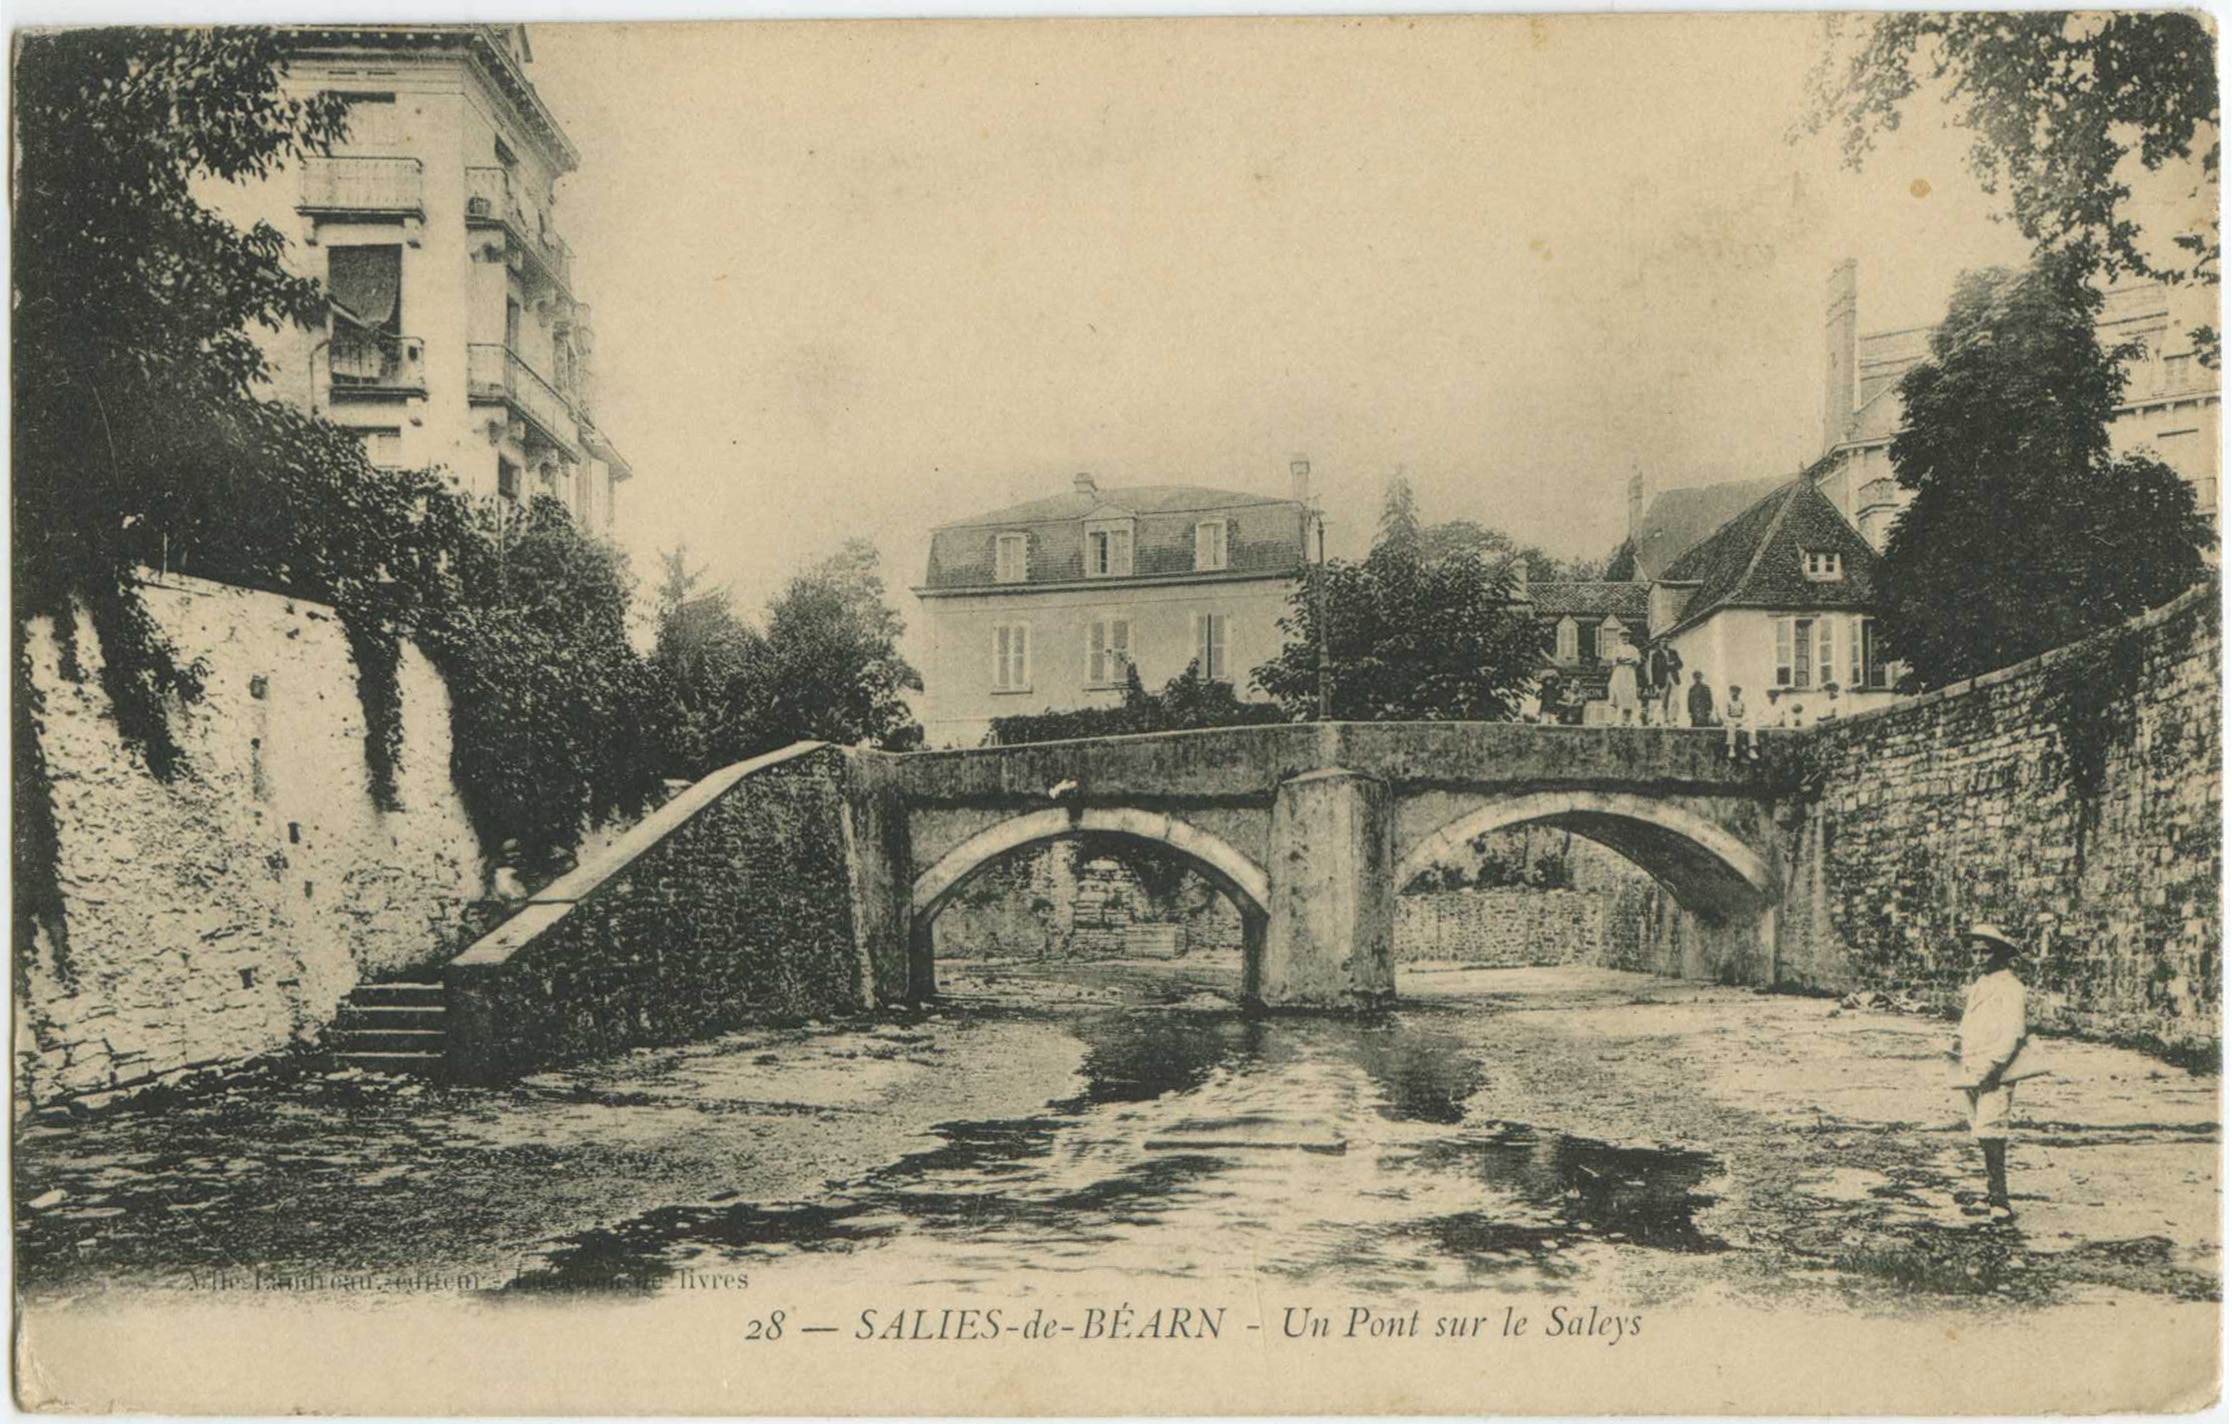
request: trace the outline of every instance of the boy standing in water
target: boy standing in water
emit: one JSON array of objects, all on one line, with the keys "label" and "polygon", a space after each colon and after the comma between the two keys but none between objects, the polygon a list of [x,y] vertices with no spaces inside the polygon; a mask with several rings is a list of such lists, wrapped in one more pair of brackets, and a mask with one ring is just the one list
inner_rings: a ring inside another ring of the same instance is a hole
[{"label": "boy standing in water", "polygon": [[1972,1134],[1984,1154],[1988,1183],[1988,1211],[1995,1222],[2010,1221],[2014,1215],[2008,1195],[2006,1157],[2016,1062],[2027,1040],[2026,989],[2013,967],[2022,949],[1996,925],[1976,922],[1970,926],[1963,940],[1976,955],[1981,972],[1968,989],[1956,1047],[1959,1064],[1954,1081],[1966,1094]]}]

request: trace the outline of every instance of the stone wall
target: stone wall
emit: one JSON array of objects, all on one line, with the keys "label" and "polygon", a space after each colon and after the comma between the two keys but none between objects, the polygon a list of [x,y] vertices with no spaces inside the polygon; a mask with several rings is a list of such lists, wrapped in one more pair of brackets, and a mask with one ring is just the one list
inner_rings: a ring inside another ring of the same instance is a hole
[{"label": "stone wall", "polygon": [[1605,956],[1611,897],[1597,892],[1568,890],[1496,889],[1410,894],[1397,897],[1395,948],[1397,961],[1455,961],[1494,967],[1601,962]]},{"label": "stone wall", "polygon": [[[86,617],[60,642],[49,619],[32,623],[27,650],[39,704],[34,729],[53,783],[61,915],[17,950],[16,1061],[19,1110],[74,1098],[97,1101],[199,1068],[239,1061],[315,1038],[359,979],[410,970],[456,947],[465,909],[483,891],[478,846],[449,778],[450,736],[447,691],[428,661],[406,646],[400,665],[402,741],[398,811],[381,811],[368,795],[364,719],[347,639],[331,610],[315,603],[176,578],[141,590],[148,610],[183,658],[206,664],[203,696],[172,713],[184,766],[174,781],[157,781],[122,743],[99,679],[100,646]],[[65,665],[64,642],[75,642],[76,675]]]},{"label": "stone wall", "polygon": [[877,962],[879,930],[864,922],[865,890],[880,882],[861,861],[879,854],[863,829],[875,816],[875,787],[847,751],[808,743],[715,773],[659,808],[606,851],[543,890],[505,925],[446,966],[452,1071],[476,1077],[639,1045],[685,1041],[753,1021],[797,1019],[851,1010],[907,994],[902,965]]},{"label": "stone wall", "polygon": [[[2214,582],[2126,626],[2035,660],[1819,731],[1812,753],[1823,791],[1785,811],[1789,889],[1783,900],[1775,976],[1784,983],[1908,991],[1946,1006],[1955,1003],[1969,968],[1956,934],[1970,919],[1997,921],[2034,949],[2020,968],[2033,990],[2033,1021],[2090,1032],[2201,1046],[2220,1039],[2221,643]],[[2071,700],[2105,702],[2107,733],[2090,776],[2085,740],[2065,733]]]}]

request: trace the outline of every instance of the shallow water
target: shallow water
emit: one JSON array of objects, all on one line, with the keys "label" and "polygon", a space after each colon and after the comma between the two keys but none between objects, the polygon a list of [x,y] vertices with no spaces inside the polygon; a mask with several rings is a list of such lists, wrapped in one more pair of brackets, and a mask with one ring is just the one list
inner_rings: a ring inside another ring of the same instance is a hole
[{"label": "shallow water", "polygon": [[718,1201],[670,1206],[557,1243],[510,1290],[659,1288],[683,1273],[748,1269],[755,1293],[797,1271],[820,1291],[839,1285],[1086,1285],[1103,1274],[1114,1289],[1149,1282],[1322,1282],[1367,1291],[1557,1284],[1622,1251],[1707,1252],[1722,1248],[1693,1219],[1709,1201],[1715,1161],[1697,1152],[1615,1146],[1473,1115],[1467,1106],[1490,1072],[1477,1043],[1440,1026],[1444,1015],[1423,1006],[1362,1018],[1254,1018],[1198,998],[1177,1006],[1141,1004],[1074,1009],[1064,1028],[1084,1041],[1083,1090],[1026,1119],[943,1124],[936,1148],[907,1156],[810,1202]]}]

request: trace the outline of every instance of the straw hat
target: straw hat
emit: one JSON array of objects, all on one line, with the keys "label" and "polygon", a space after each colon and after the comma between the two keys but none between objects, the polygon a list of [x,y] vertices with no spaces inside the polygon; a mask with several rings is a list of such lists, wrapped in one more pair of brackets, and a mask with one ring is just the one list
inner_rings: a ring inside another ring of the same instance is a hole
[{"label": "straw hat", "polygon": [[1995,946],[2010,954],[2019,955],[2024,952],[2023,947],[1995,924],[1984,922],[1972,922],[1963,935],[1964,941],[1974,942],[1979,941]]}]

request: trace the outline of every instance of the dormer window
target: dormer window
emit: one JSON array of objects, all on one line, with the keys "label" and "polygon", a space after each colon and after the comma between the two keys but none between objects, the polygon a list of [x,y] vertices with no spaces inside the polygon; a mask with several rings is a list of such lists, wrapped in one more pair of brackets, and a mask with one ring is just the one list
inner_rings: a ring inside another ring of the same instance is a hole
[{"label": "dormer window", "polygon": [[1200,571],[1225,570],[1228,566],[1228,522],[1224,520],[1201,521],[1195,525],[1195,570]]},{"label": "dormer window", "polygon": [[1128,577],[1133,570],[1132,530],[1126,524],[1099,526],[1088,529],[1086,537],[1086,574],[1090,577]]},{"label": "dormer window", "polygon": [[1810,580],[1827,582],[1841,580],[1843,576],[1841,553],[1833,552],[1808,550],[1803,553],[1805,577]]},{"label": "dormer window", "polygon": [[1001,583],[1020,583],[1026,579],[1028,566],[1028,536],[1023,533],[1005,533],[996,536],[995,561],[995,581]]}]

